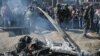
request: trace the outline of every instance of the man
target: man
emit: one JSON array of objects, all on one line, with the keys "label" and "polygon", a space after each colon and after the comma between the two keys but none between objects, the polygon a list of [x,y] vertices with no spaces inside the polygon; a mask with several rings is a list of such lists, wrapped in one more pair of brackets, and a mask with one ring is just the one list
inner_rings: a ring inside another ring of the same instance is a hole
[{"label": "man", "polygon": [[96,10],[95,15],[94,19],[95,18],[93,21],[94,21],[95,30],[94,28],[95,32],[97,32],[98,35],[99,33],[99,29],[100,25],[99,27],[100,21],[99,23],[100,19],[98,10]]},{"label": "man", "polygon": [[70,21],[71,17],[71,13],[70,8],[69,10],[67,3],[64,7],[62,14],[63,13],[62,17],[64,18],[62,18],[63,22],[65,22],[67,28],[68,30],[69,25],[68,25]]},{"label": "man", "polygon": [[93,31],[94,31],[94,22],[93,24],[94,16],[95,12],[92,4],[90,4],[89,8],[89,12],[90,24],[90,30]]},{"label": "man", "polygon": [[56,24],[57,22],[60,26],[62,22],[63,22],[62,17],[62,12],[61,5],[59,4],[57,4],[55,10],[54,8],[55,12],[55,18]]},{"label": "man", "polygon": [[25,13],[25,26],[27,27],[27,31],[30,35],[31,30],[30,32],[30,29],[32,25],[32,21],[34,14],[34,8],[31,6],[29,6],[29,7]]},{"label": "man", "polygon": [[84,20],[84,35],[85,37],[87,33],[90,28],[89,25],[90,27],[90,20],[88,16],[89,16],[88,11],[89,13],[89,8],[90,7],[86,6],[83,14]]},{"label": "man", "polygon": [[71,13],[68,7],[68,5],[65,5],[64,8],[63,12],[65,19],[64,17],[65,21],[67,19],[68,21],[69,17],[71,17]]},{"label": "man", "polygon": [[94,21],[93,23],[94,17],[94,12],[95,14],[94,10],[93,5],[89,4],[91,5],[87,6],[86,7],[84,18],[85,23],[84,27],[85,26],[84,36],[86,36],[86,33],[89,31],[87,30],[91,31],[94,31],[95,30],[94,25]]},{"label": "man", "polygon": [[81,7],[78,12],[78,14],[80,21],[80,27],[82,30],[83,26],[83,18],[84,8],[82,4]]}]

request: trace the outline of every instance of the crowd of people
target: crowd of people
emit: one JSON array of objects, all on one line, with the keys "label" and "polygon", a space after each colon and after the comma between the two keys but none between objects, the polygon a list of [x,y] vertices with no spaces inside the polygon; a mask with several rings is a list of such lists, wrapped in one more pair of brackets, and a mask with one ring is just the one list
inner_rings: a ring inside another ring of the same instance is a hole
[{"label": "crowd of people", "polygon": [[[80,24],[80,28],[84,29],[84,35],[85,37],[87,33],[90,32],[95,32],[99,33],[100,29],[99,30],[100,26],[99,28],[100,24],[99,21],[100,23],[100,18],[98,17],[96,13],[96,9],[95,9],[93,4],[89,4],[84,6],[85,5],[81,5],[81,6],[77,8],[78,7],[72,6],[72,7],[66,4],[62,6],[62,4],[57,4],[55,8],[50,7],[52,8],[51,9],[47,9],[47,11],[45,7],[45,11],[51,16],[55,15],[54,16],[54,18],[56,22],[60,25],[62,25],[63,21],[64,22],[68,24],[68,23],[73,20],[77,20],[81,23],[78,24]],[[54,14],[52,10],[52,13],[50,13],[53,8],[54,12]],[[72,23],[73,24],[75,24],[73,26],[76,24]]]},{"label": "crowd of people", "polygon": [[[49,4],[45,4],[45,3],[41,5],[38,6],[40,7],[45,11],[52,17],[53,17],[57,24],[58,23],[60,25],[62,25],[62,23],[66,23],[67,24],[71,22],[69,21],[73,21],[73,23],[76,19],[77,20],[80,22],[77,24],[80,24],[80,28],[83,28],[84,30],[84,34],[85,36],[87,32],[91,31],[99,33],[100,29],[99,31],[100,22],[99,24],[100,20],[99,18],[96,14],[96,10],[95,12],[94,5],[92,4],[84,6],[85,5],[83,5],[77,8],[77,6],[72,6],[65,4],[66,5],[58,4],[57,3],[56,7],[53,7]],[[37,5],[36,6],[34,5],[33,4],[37,4],[37,2],[36,1],[32,3],[32,4],[29,8],[28,6],[28,10],[26,11],[26,15],[22,14],[18,14],[17,8],[18,10],[19,6],[15,7],[12,11],[11,8],[10,9],[6,2],[5,4],[4,2],[4,4],[1,8],[0,13],[1,17],[4,18],[5,23],[4,21],[3,25],[6,26],[13,26],[20,25],[24,19],[24,17],[26,17],[26,21],[28,21],[29,17],[32,17],[28,14],[30,16],[27,16],[28,11],[29,12],[33,13],[34,10],[33,9],[34,6],[36,8]],[[64,25],[68,28],[69,26]],[[76,24],[72,23],[74,27],[74,25]],[[20,18],[21,19],[18,18],[19,16]]]}]

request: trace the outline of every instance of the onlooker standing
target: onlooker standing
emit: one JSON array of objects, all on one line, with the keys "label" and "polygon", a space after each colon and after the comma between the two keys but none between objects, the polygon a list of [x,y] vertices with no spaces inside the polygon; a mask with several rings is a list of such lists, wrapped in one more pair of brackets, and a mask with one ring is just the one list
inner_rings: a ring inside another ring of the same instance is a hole
[{"label": "onlooker standing", "polygon": [[87,33],[90,28],[89,25],[90,27],[90,20],[88,16],[89,16],[88,11],[89,13],[89,9],[87,5],[84,11],[83,18],[84,16],[84,35],[85,37]]},{"label": "onlooker standing", "polygon": [[57,4],[55,10],[54,8],[55,18],[56,24],[57,22],[60,26],[61,25],[62,19],[62,12],[61,5],[59,4]]}]

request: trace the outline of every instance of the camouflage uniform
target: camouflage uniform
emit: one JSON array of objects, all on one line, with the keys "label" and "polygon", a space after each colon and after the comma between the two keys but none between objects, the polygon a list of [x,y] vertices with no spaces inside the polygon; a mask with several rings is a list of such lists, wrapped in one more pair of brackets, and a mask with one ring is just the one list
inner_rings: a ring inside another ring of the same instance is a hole
[{"label": "camouflage uniform", "polygon": [[94,21],[93,23],[94,17],[95,12],[92,4],[90,7],[89,5],[89,13],[90,25],[90,30],[93,31],[94,31],[95,27],[94,29]]},{"label": "camouflage uniform", "polygon": [[59,24],[61,24],[62,20],[63,22],[62,17],[62,11],[60,3],[59,5],[58,3],[57,8],[53,9],[55,10],[55,21]]},{"label": "camouflage uniform", "polygon": [[65,5],[65,7],[63,11],[64,16],[65,18],[63,19],[68,20],[69,18],[70,16],[71,18],[71,13],[68,7],[68,5]]},{"label": "camouflage uniform", "polygon": [[84,34],[85,36],[87,32],[90,28],[90,21],[88,11],[89,13],[89,8],[85,8],[83,16],[84,16]]}]

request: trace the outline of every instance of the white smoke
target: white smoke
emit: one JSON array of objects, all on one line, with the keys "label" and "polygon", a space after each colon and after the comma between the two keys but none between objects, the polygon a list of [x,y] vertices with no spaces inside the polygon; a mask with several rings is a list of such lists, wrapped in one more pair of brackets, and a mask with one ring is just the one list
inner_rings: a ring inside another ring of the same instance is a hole
[{"label": "white smoke", "polygon": [[[13,20],[14,20],[14,23],[16,21],[17,23],[16,24],[18,24],[18,26],[21,25],[22,28],[23,26],[29,28],[28,31],[34,32],[34,31],[38,31],[39,32],[41,31],[41,32],[44,31],[47,32],[47,31],[44,30],[51,30],[52,27],[51,25],[50,22],[48,22],[49,21],[39,16],[36,8],[37,6],[36,4],[33,3],[32,7],[35,8],[34,11],[31,12],[31,11],[28,11],[28,10],[31,10],[28,8],[29,6],[28,5],[31,5],[31,2],[28,2],[29,0],[26,1],[26,0],[9,0],[7,1],[7,4],[11,11],[12,11],[12,16],[14,16]],[[30,13],[33,13],[33,15],[31,16],[31,15],[29,15]],[[21,23],[23,23],[24,22],[24,24],[22,26]],[[20,18],[21,16],[24,16],[22,18]],[[28,16],[27,16],[27,13],[28,13]],[[20,17],[19,15],[21,15]],[[23,19],[25,20],[23,21]],[[27,4],[25,5],[25,4]],[[24,14],[24,13],[26,13]],[[32,1],[32,0],[31,0]],[[35,10],[36,10],[36,11]],[[28,13],[29,12],[29,13]],[[15,26],[16,26],[16,25]]]},{"label": "white smoke", "polygon": [[[23,5],[21,0],[8,0],[7,3],[10,8],[11,9],[13,13],[21,14],[24,13],[27,7],[28,6]],[[23,0],[23,2],[24,2],[24,1]]]}]

